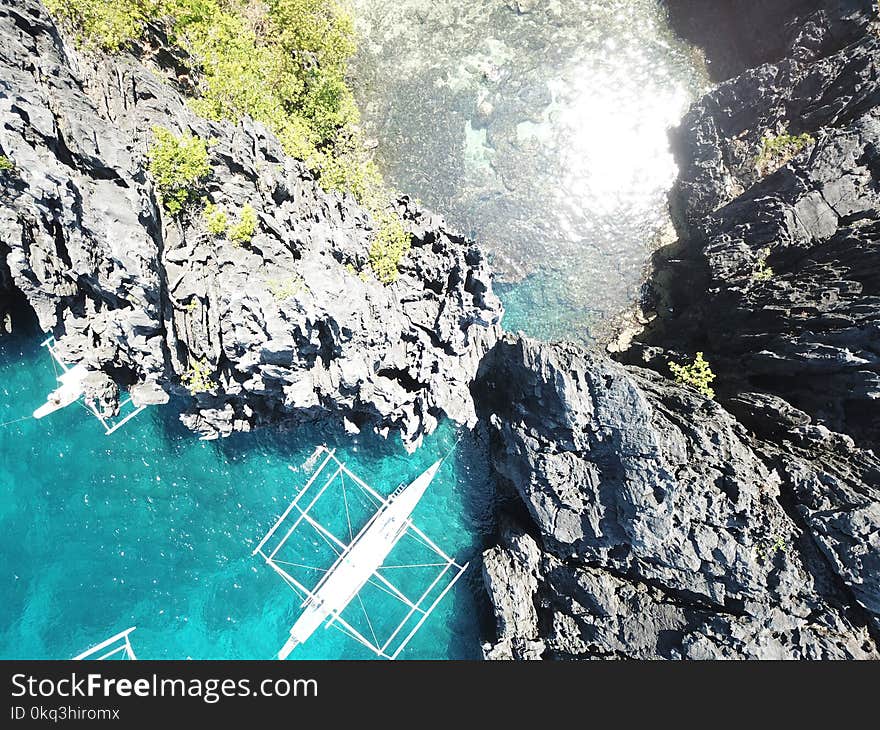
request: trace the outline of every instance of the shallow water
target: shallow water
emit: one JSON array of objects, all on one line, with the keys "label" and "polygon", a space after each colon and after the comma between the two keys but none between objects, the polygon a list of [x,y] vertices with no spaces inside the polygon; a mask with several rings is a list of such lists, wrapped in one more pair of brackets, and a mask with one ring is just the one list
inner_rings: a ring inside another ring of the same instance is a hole
[{"label": "shallow water", "polygon": [[[451,448],[457,435],[446,425],[413,457],[395,443],[302,426],[288,433],[270,429],[217,442],[201,442],[177,426],[175,406],[148,409],[116,434],[106,437],[97,421],[77,404],[39,421],[30,419],[0,427],[0,552],[1,556],[0,649],[1,658],[69,658],[130,625],[138,626],[131,640],[138,657],[150,659],[273,658],[298,613],[296,596],[268,566],[250,555],[253,547],[307,479],[308,471],[301,466],[320,442],[336,445],[349,466],[385,494],[412,478]],[[492,493],[488,486],[481,447],[469,437],[460,442],[442,468],[413,518],[451,556],[474,559],[492,527]],[[479,620],[487,611],[480,588],[479,565],[472,566],[404,651],[404,658],[471,658],[479,656]],[[0,424],[28,415],[54,385],[53,367],[35,336],[0,341]],[[369,658],[371,653],[334,629],[320,630],[291,658]],[[397,609],[397,600],[371,593],[368,612],[375,617]],[[420,576],[398,579],[414,595]],[[345,523],[339,510],[334,528],[344,538]]]},{"label": "shallow water", "polygon": [[425,0],[353,0],[361,45],[354,64],[354,82],[366,129],[378,144],[376,155],[387,181],[442,213],[453,226],[475,237],[489,252],[504,281],[497,289],[508,310],[506,325],[546,339],[599,337],[607,320],[636,301],[650,250],[669,229],[666,196],[677,172],[668,147],[667,131],[708,82],[694,51],[671,34],[659,0],[447,0],[438,3]]}]

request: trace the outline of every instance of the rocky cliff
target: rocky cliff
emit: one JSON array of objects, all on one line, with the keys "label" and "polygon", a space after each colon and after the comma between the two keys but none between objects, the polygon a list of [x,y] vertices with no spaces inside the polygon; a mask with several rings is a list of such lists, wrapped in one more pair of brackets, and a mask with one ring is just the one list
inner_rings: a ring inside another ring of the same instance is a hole
[{"label": "rocky cliff", "polygon": [[[877,36],[872,2],[713,3],[759,24],[752,40],[734,30],[738,62],[771,61],[722,84],[693,107],[672,139],[681,172],[671,200],[681,241],[657,256],[653,281],[657,307],[653,324],[616,363],[568,344],[549,345],[507,335],[485,359],[475,388],[489,433],[491,459],[499,484],[521,504],[503,518],[497,543],[485,553],[484,579],[496,612],[498,635],[485,648],[491,658],[880,658],[880,462],[877,458],[880,336],[879,221]],[[717,401],[670,380],[668,362],[703,351],[716,374]],[[781,46],[770,48],[762,28],[782,28]]]},{"label": "rocky cliff", "polygon": [[779,442],[761,441],[716,403],[649,370],[625,367],[573,345],[550,345],[507,335],[484,361],[477,384],[489,430],[492,464],[501,486],[518,495],[527,512],[503,520],[499,543],[484,554],[484,578],[498,618],[499,634],[486,656],[495,658],[877,658],[880,625],[880,464],[872,452],[857,449],[851,439],[815,426],[793,426]]},{"label": "rocky cliff", "polygon": [[[411,448],[445,416],[470,424],[476,417],[468,388],[481,358],[496,340],[501,311],[481,252],[404,197],[397,204],[413,243],[395,283],[385,286],[368,273],[368,254],[376,223],[351,197],[325,193],[303,164],[286,156],[272,133],[247,119],[238,124],[207,122],[190,111],[183,95],[182,65],[156,32],[136,54],[99,55],[74,45],[35,0],[3,1],[0,7],[0,151],[12,168],[0,172],[0,291],[6,311],[14,296],[23,297],[71,360],[82,360],[147,400],[160,401],[173,392],[189,399],[184,422],[210,437],[284,419],[330,415],[344,419],[347,429],[373,428],[382,433],[398,432]],[[234,215],[248,205],[257,212],[254,236],[237,242],[210,233],[199,210],[172,217],[160,205],[145,159],[156,125],[209,140],[211,173],[200,192]],[[180,383],[195,372],[200,385],[193,397]]]},{"label": "rocky cliff", "polygon": [[[659,318],[630,356],[631,362],[661,362],[666,356],[655,347],[685,352],[704,351],[718,377],[719,399],[759,431],[776,428],[755,405],[767,395],[784,398],[784,411],[849,434],[865,446],[880,447],[876,405],[880,396],[880,266],[876,243],[880,218],[880,190],[877,185],[880,88],[875,74],[880,51],[876,20],[863,20],[864,33],[843,49],[807,62],[793,58],[751,70],[722,85],[695,105],[674,133],[673,143],[682,171],[672,195],[682,242],[658,256],[654,273]],[[767,153],[767,140],[803,139],[791,160]],[[865,18],[873,18],[874,5],[866,2]]]}]

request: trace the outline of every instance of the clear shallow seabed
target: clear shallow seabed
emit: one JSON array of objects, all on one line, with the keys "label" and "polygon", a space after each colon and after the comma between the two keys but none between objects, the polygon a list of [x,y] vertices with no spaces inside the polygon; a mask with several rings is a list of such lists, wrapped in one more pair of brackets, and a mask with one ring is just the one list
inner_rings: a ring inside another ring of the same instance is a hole
[{"label": "clear shallow seabed", "polygon": [[636,302],[650,253],[671,231],[666,196],[678,172],[669,149],[667,129],[678,123],[689,103],[706,89],[708,82],[702,63],[692,49],[672,35],[660,0],[401,0],[353,0],[360,47],[353,64],[353,81],[367,132],[377,143],[376,157],[388,182],[443,214],[453,227],[474,237],[489,253],[500,280],[496,288],[507,309],[505,327],[548,340],[601,338],[609,320]]},{"label": "clear shallow seabed", "polygon": [[[307,479],[308,471],[290,472],[287,465],[301,467],[319,442],[335,447],[351,469],[384,494],[413,478],[452,447],[457,435],[447,424],[414,455],[407,455],[399,443],[303,426],[290,431],[266,430],[212,442],[201,442],[179,426],[175,405],[148,409],[112,436],[105,436],[98,422],[77,404],[39,421],[31,419],[0,427],[0,586],[0,658],[69,658],[130,625],[138,627],[131,640],[138,656],[145,659],[274,658],[298,613],[296,596],[270,568],[250,552]],[[481,447],[466,436],[445,463],[414,515],[414,522],[455,558],[475,559],[493,526],[493,499]],[[480,566],[476,561],[406,648],[404,658],[479,658],[479,617],[489,612],[480,585]],[[0,342],[0,424],[29,414],[55,385],[52,366],[37,337],[20,335]],[[293,658],[372,658],[370,652],[333,628],[319,631],[294,653]],[[383,595],[371,596],[370,614],[397,611],[398,602]],[[342,536],[345,522],[334,527]]]}]

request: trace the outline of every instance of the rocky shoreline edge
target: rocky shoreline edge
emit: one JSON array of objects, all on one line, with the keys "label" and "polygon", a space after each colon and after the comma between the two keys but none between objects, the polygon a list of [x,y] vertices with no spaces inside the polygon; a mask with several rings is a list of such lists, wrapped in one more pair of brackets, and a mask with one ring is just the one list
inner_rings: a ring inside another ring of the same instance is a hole
[{"label": "rocky shoreline edge", "polygon": [[[523,509],[502,516],[498,542],[484,554],[484,579],[495,609],[498,637],[484,646],[487,658],[795,659],[880,658],[880,462],[877,458],[880,386],[880,290],[877,166],[880,88],[874,74],[880,45],[873,2],[669,3],[673,20],[691,19],[683,34],[703,46],[724,81],[694,105],[671,137],[681,173],[670,198],[680,241],[655,256],[649,325],[615,361],[568,344],[545,344],[506,335],[484,360],[474,392],[479,393],[478,412],[489,433],[492,465],[501,486],[517,496]],[[670,363],[683,364],[700,352],[712,366],[716,399],[670,380]],[[725,15],[736,15],[736,23],[718,24]]]}]

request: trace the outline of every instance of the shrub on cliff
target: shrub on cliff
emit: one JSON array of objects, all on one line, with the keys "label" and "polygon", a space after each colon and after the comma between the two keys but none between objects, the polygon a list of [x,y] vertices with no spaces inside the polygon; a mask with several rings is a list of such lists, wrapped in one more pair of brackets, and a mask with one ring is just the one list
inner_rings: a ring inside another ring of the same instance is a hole
[{"label": "shrub on cliff", "polygon": [[711,386],[716,377],[704,357],[702,352],[697,352],[693,364],[681,365],[671,361],[667,364],[677,383],[695,388],[707,398],[714,398],[715,393]]},{"label": "shrub on cliff", "polygon": [[147,0],[43,0],[46,7],[55,17],[79,27],[82,31],[82,39],[90,43],[94,43],[109,51],[118,51],[127,43],[140,35],[146,21],[154,11],[157,3]]},{"label": "shrub on cliff", "polygon": [[770,248],[762,248],[758,255],[752,275],[752,279],[755,281],[763,282],[771,280],[775,274],[772,268],[766,264],[770,254]]},{"label": "shrub on cliff", "polygon": [[378,225],[369,253],[369,263],[376,277],[384,284],[390,284],[398,279],[398,266],[401,259],[410,248],[410,236],[404,229],[400,218],[394,211],[384,210],[374,214]]},{"label": "shrub on cliff", "polygon": [[153,128],[154,140],[148,151],[149,163],[149,170],[165,208],[173,215],[179,213],[195,192],[201,181],[211,173],[205,141],[188,133],[178,137],[166,128],[158,126]]},{"label": "shrub on cliff", "polygon": [[270,279],[266,281],[267,288],[275,300],[280,302],[291,298],[300,292],[307,289],[305,282],[297,273],[293,275],[282,279]]},{"label": "shrub on cliff", "polygon": [[255,209],[249,204],[245,204],[240,212],[238,221],[229,230],[229,237],[232,242],[238,244],[249,242],[255,233],[258,220]]},{"label": "shrub on cliff", "polygon": [[191,395],[207,392],[214,388],[214,384],[211,377],[211,367],[207,362],[190,357],[190,368],[181,375],[181,382],[187,389]]},{"label": "shrub on cliff", "polygon": [[787,163],[800,152],[808,146],[815,144],[815,140],[808,132],[795,136],[786,133],[778,135],[767,134],[762,140],[761,149],[755,161],[755,168],[759,175],[765,176],[775,171]]},{"label": "shrub on cliff", "polygon": [[228,227],[228,217],[225,209],[206,200],[203,215],[208,232],[215,236],[219,236],[225,233]]}]

